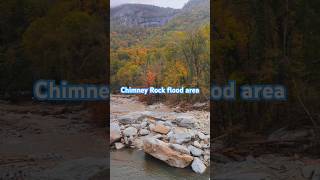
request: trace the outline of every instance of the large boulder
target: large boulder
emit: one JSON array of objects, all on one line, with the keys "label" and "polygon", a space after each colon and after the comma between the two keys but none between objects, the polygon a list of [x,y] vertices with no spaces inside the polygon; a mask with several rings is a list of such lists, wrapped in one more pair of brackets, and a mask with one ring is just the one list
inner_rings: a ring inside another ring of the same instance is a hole
[{"label": "large boulder", "polygon": [[193,160],[193,157],[187,154],[184,154],[180,152],[174,150],[169,147],[169,144],[157,139],[153,138],[147,138],[143,140],[144,146],[144,152],[149,154],[154,157],[165,162],[171,166],[180,168],[184,168],[190,165]]},{"label": "large boulder", "polygon": [[119,141],[121,137],[121,132],[120,127],[118,123],[111,123],[110,126],[110,144],[114,144],[112,143]]},{"label": "large boulder", "polygon": [[176,144],[170,144],[170,148],[171,148],[184,154],[190,154],[190,150],[186,147],[182,145]]}]

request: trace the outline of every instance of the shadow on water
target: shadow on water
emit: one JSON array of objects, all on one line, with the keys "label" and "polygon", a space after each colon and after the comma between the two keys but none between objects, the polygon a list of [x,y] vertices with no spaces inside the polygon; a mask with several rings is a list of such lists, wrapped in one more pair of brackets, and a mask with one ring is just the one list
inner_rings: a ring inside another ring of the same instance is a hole
[{"label": "shadow on water", "polygon": [[165,163],[152,157],[152,156],[146,154],[142,151],[127,149],[123,150],[113,151],[110,152],[111,158],[111,166],[110,168],[111,172],[110,176],[112,180],[124,180],[128,179],[133,180],[164,180],[168,179],[195,180],[208,180],[210,176],[209,170],[201,175],[194,173],[190,167],[183,169],[171,167]]}]

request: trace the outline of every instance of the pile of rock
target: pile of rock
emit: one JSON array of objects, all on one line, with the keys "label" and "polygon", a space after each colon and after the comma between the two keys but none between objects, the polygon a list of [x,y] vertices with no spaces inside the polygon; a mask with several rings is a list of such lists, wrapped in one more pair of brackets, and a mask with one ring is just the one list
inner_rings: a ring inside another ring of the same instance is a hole
[{"label": "pile of rock", "polygon": [[197,126],[196,122],[188,116],[176,118],[175,120],[165,120],[147,116],[141,116],[137,118],[136,117],[127,115],[128,116],[119,117],[110,124],[110,145],[116,149],[120,149],[127,147],[143,149],[146,153],[156,158],[165,162],[172,167],[184,168],[190,165],[196,173],[204,173],[206,169],[210,164],[210,136],[207,132],[202,132]]}]

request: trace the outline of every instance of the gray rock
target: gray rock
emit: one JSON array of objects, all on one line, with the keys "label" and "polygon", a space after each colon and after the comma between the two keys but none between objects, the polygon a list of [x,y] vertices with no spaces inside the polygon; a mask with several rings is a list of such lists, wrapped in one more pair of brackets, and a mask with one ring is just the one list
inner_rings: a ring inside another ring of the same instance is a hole
[{"label": "gray rock", "polygon": [[178,118],[177,122],[178,121],[179,122],[178,125],[182,127],[190,128],[194,128],[195,126],[195,121],[193,119],[187,118]]},{"label": "gray rock", "polygon": [[200,156],[204,153],[203,152],[202,150],[195,147],[191,145],[189,145],[188,148],[192,155],[195,156],[199,157]]},{"label": "gray rock", "polygon": [[184,154],[190,154],[190,152],[188,148],[182,145],[176,144],[170,144],[170,148],[171,148]]},{"label": "gray rock", "polygon": [[201,174],[205,172],[206,168],[206,166],[204,164],[199,158],[195,157],[191,165],[192,168],[194,172]]},{"label": "gray rock", "polygon": [[149,124],[149,130],[152,131],[154,130],[155,126],[154,124]]},{"label": "gray rock", "polygon": [[131,126],[135,127],[136,129],[140,129],[141,127],[141,125],[139,124],[132,124]]},{"label": "gray rock", "polygon": [[148,124],[149,123],[145,121],[141,123],[140,126],[141,128],[145,128]]},{"label": "gray rock", "polygon": [[199,133],[197,134],[200,139],[203,140],[208,141],[210,139],[210,135],[206,135],[201,132],[197,132]]},{"label": "gray rock", "polygon": [[172,127],[173,125],[171,121],[165,121],[164,124],[166,126]]},{"label": "gray rock", "polygon": [[136,118],[130,115],[125,115],[127,116],[123,116],[119,117],[118,121],[120,121],[118,122],[125,125],[128,124],[132,124],[136,122]]},{"label": "gray rock", "polygon": [[128,137],[129,136],[136,136],[137,134],[137,129],[133,127],[130,127],[126,128],[123,132],[124,135]]},{"label": "gray rock", "polygon": [[115,147],[117,150],[121,149],[125,147],[125,145],[121,143],[115,143]]},{"label": "gray rock", "polygon": [[158,125],[162,125],[166,124],[162,121],[156,121],[156,123],[154,124]]},{"label": "gray rock", "polygon": [[158,135],[153,136],[153,138],[158,139],[162,139],[162,135],[160,134],[156,134]]},{"label": "gray rock", "polygon": [[150,131],[145,129],[141,129],[139,133],[141,136],[144,136],[149,134],[150,132]]},{"label": "gray rock", "polygon": [[186,133],[175,133],[177,134],[173,134],[170,138],[170,143],[174,143],[179,144],[186,143],[192,140],[190,139],[192,138],[190,134]]}]

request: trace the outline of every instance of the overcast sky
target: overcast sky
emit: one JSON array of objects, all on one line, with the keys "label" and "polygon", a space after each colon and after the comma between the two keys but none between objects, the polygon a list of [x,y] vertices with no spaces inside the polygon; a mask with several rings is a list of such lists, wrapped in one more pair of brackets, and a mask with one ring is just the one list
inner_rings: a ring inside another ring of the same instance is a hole
[{"label": "overcast sky", "polygon": [[145,4],[149,4],[158,6],[163,7],[169,7],[177,9],[179,9],[183,7],[185,3],[186,3],[190,0],[111,0],[111,7],[117,6],[122,4],[131,3]]}]

